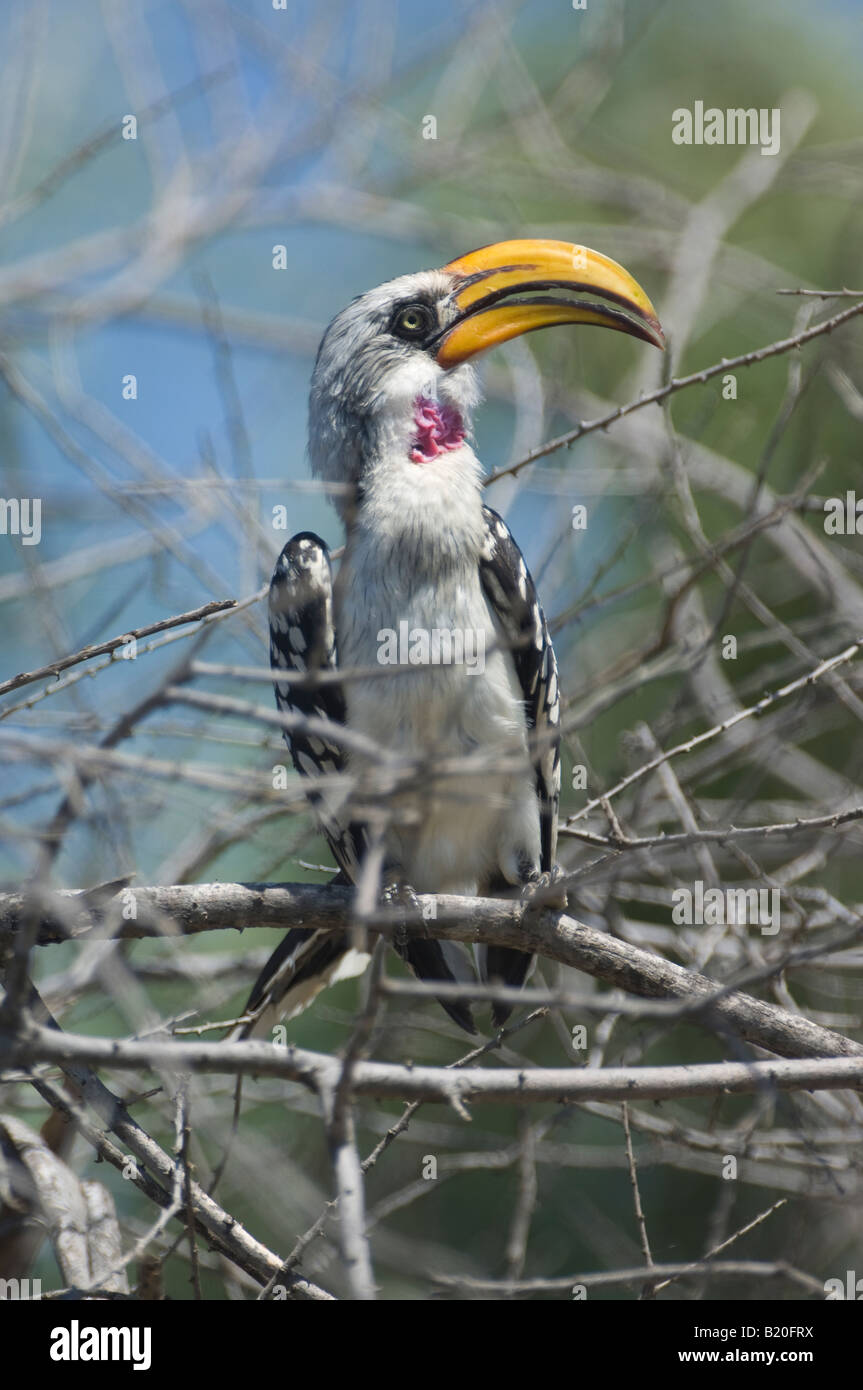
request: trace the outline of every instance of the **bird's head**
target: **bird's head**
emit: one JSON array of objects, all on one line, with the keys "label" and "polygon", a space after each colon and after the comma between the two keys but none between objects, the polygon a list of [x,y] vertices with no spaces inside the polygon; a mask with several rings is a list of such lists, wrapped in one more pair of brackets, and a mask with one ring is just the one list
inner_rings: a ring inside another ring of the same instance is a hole
[{"label": "bird's head", "polygon": [[[314,474],[334,484],[361,485],[368,464],[383,454],[417,466],[430,464],[462,446],[479,393],[471,360],[488,349],[527,332],[554,325],[587,324],[616,329],[662,348],[665,339],[649,297],[621,265],[589,248],[553,240],[513,240],[477,249],[437,269],[400,277],[359,296],[331,322],[321,342],[313,374],[310,401],[309,449]],[[350,504],[336,495],[337,505],[346,513]]]}]

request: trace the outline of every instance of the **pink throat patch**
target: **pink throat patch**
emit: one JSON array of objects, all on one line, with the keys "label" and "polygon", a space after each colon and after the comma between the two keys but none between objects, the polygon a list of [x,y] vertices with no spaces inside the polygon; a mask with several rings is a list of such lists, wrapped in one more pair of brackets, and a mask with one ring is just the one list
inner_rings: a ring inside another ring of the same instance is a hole
[{"label": "pink throat patch", "polygon": [[443,453],[460,447],[466,437],[462,417],[455,408],[420,395],[414,403],[414,421],[415,429],[409,459],[418,464],[423,464],[431,461]]}]

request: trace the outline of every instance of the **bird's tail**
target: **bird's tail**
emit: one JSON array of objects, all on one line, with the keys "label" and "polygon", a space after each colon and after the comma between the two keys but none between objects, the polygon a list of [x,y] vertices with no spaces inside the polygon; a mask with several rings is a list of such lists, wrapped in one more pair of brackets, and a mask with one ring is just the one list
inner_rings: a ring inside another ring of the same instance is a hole
[{"label": "bird's tail", "polygon": [[[535,958],[532,954],[506,947],[488,946],[479,949],[478,954],[479,973],[482,981],[514,988],[522,988],[533,966]],[[500,1028],[510,1016],[514,1005],[495,1001],[492,1006],[492,1021],[495,1028]]]},{"label": "bird's tail", "polygon": [[249,1020],[237,1025],[228,1036],[230,1040],[266,1037],[278,1023],[294,1018],[305,1009],[324,988],[341,980],[363,974],[370,960],[370,955],[352,947],[349,932],[324,932],[309,928],[293,928],[284,937],[263,968],[250,994],[244,1013]]},{"label": "bird's tail", "polygon": [[[403,944],[395,943],[399,953],[420,981],[427,983],[441,982],[450,983],[469,983],[475,979],[465,954],[453,943],[415,937],[410,938]],[[470,1035],[477,1032],[469,1003],[456,1000],[437,999],[441,1006],[454,1021]]]}]

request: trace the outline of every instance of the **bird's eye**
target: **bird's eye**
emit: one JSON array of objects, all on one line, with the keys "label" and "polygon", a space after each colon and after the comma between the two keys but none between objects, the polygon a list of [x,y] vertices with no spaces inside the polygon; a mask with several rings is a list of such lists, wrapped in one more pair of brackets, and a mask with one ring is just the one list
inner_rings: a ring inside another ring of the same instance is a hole
[{"label": "bird's eye", "polygon": [[432,309],[426,304],[420,302],[402,306],[396,313],[391,324],[391,330],[396,336],[411,341],[415,341],[426,337],[435,325],[435,320]]}]

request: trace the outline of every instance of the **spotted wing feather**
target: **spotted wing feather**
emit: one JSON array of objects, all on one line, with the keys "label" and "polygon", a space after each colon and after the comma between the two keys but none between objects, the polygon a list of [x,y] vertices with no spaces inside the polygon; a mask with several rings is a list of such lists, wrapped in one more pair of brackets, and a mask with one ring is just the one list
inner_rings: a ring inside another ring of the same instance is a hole
[{"label": "spotted wing feather", "polygon": [[[326,544],[311,532],[302,532],[287,543],[279,557],[270,586],[269,611],[271,669],[297,676],[336,673],[338,666],[333,610],[333,586],[331,565]],[[313,682],[307,685],[275,680],[274,687],[277,706],[282,713],[316,717],[342,726],[347,721],[343,689],[338,681]],[[345,750],[335,741],[295,728],[285,734],[296,771],[306,778],[334,777],[346,770]],[[354,822],[343,825],[330,813],[325,793],[310,786],[308,793],[338,866],[348,879],[354,878],[365,847],[364,827]]]},{"label": "spotted wing feather", "polygon": [[[331,563],[325,542],[311,532],[295,535],[284,547],[275,567],[269,593],[270,661],[273,671],[296,677],[337,671]],[[262,1035],[281,1018],[289,1018],[304,1009],[325,985],[364,970],[368,957],[352,949],[347,934],[295,928],[288,932],[267,962],[254,985],[245,1010],[254,1020],[238,1029],[234,1036]],[[321,732],[296,727],[284,731],[295,769],[307,782],[309,799],[338,866],[337,882],[351,883],[365,848],[364,827],[353,822],[343,824],[334,810],[333,784],[346,765],[344,748]],[[275,679],[274,688],[278,711],[343,726],[346,721],[343,686],[337,681],[301,683]],[[329,786],[314,787],[315,778],[328,778]]]}]

